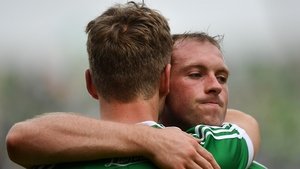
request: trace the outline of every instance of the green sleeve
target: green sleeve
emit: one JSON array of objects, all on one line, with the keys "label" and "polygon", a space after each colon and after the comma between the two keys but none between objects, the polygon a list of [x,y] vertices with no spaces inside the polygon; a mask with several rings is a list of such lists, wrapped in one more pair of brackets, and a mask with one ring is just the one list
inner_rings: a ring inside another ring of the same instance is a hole
[{"label": "green sleeve", "polygon": [[251,141],[249,137],[244,130],[235,125],[231,124],[225,124],[221,126],[216,126],[198,125],[188,130],[187,132],[200,139],[200,144],[213,155],[216,160],[222,169],[244,169],[248,167],[251,163],[253,159],[253,146]]}]

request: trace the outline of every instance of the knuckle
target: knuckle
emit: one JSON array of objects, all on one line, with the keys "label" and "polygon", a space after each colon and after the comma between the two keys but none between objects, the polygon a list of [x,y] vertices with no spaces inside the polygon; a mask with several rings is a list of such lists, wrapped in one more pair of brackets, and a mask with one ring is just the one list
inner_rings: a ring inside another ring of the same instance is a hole
[{"label": "knuckle", "polygon": [[214,161],[214,157],[213,156],[209,151],[206,156],[206,159],[209,161]]},{"label": "knuckle", "polygon": [[190,149],[186,152],[187,156],[191,158],[192,157],[193,158],[197,157],[198,153],[195,151],[196,150],[192,148]]},{"label": "knuckle", "polygon": [[193,147],[200,147],[199,143],[194,139],[192,137],[191,141],[191,145],[192,143]]}]

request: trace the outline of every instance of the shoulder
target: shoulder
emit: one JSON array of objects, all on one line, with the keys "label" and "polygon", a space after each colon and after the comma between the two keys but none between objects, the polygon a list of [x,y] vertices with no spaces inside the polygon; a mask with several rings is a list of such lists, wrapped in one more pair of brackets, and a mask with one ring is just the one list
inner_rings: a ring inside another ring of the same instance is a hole
[{"label": "shoulder", "polygon": [[254,151],[255,153],[259,151],[260,143],[260,128],[258,123],[256,119],[250,115],[238,110],[232,109],[228,109],[227,112],[226,119],[225,117],[225,122],[233,123],[236,124],[245,130],[251,139],[252,143],[253,143]]},{"label": "shoulder", "polygon": [[[235,168],[233,165],[239,165],[244,167],[249,166],[253,159],[253,146],[251,141],[245,130],[234,124],[229,123],[225,123],[221,126],[198,125],[188,130],[187,132],[200,139],[200,144],[206,149],[211,152],[218,162],[220,164],[223,166],[229,166]],[[238,163],[232,164],[232,160],[238,161]]]},{"label": "shoulder", "polygon": [[245,134],[246,134],[244,130],[238,126],[234,124],[229,123],[225,123],[220,126],[213,126],[200,124],[186,131],[191,134],[196,135],[200,138],[213,137],[217,139],[237,138],[241,139]]}]

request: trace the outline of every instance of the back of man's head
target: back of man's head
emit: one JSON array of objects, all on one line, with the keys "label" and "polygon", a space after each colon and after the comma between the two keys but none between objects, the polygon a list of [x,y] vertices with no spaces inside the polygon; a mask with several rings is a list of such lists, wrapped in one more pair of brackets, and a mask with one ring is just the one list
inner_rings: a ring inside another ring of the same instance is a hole
[{"label": "back of man's head", "polygon": [[98,91],[102,97],[108,101],[112,99],[124,102],[128,102],[140,96],[146,99],[151,98],[158,89],[161,72],[164,70],[165,65],[169,63],[173,42],[170,33],[170,28],[165,18],[155,11],[141,5],[130,2],[125,5],[117,5],[110,8],[101,15],[90,22],[87,26],[86,31],[88,35],[87,46],[89,57],[90,67],[92,71],[92,77]]}]

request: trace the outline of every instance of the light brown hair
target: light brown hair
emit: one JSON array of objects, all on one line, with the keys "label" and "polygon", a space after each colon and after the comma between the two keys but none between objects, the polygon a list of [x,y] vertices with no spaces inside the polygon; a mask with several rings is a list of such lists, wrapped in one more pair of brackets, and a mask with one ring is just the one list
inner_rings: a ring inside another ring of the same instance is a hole
[{"label": "light brown hair", "polygon": [[174,42],[179,41],[184,41],[186,39],[190,39],[195,40],[200,42],[204,42],[207,41],[214,45],[215,46],[220,50],[221,50],[220,42],[221,43],[223,39],[223,35],[211,36],[206,33],[202,32],[197,32],[191,33],[187,32],[187,33],[180,34],[176,34],[172,35],[172,38]]},{"label": "light brown hair", "polygon": [[92,77],[98,91],[104,99],[108,100],[113,99],[125,102],[131,101],[138,96],[142,96],[146,99],[150,98],[158,88],[161,73],[170,60],[173,43],[169,26],[165,18],[157,12],[142,5],[130,2],[125,5],[117,5],[110,8],[101,15],[88,23],[86,30],[88,36],[87,45],[87,49],[89,56],[89,61],[92,72]]}]

